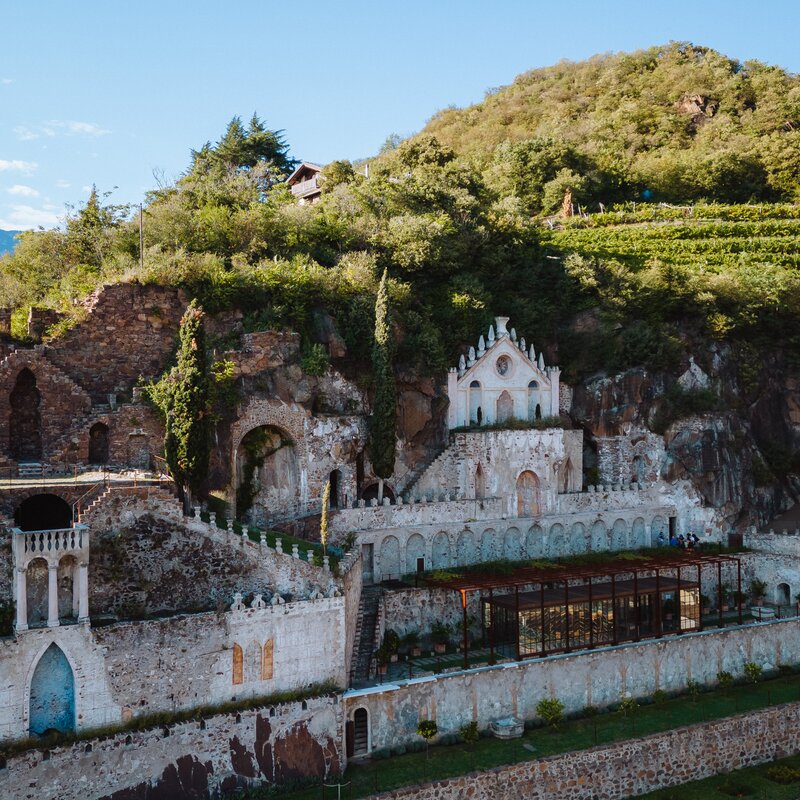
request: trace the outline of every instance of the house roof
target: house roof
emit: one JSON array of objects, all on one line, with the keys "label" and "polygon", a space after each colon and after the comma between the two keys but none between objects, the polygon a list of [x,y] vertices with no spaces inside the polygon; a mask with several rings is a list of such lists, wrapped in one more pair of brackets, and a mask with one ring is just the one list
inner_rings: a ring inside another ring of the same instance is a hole
[{"label": "house roof", "polygon": [[303,161],[298,166],[288,178],[286,182],[289,184],[295,183],[296,176],[304,169],[308,169],[319,173],[323,168],[323,167],[312,162],[307,162]]}]

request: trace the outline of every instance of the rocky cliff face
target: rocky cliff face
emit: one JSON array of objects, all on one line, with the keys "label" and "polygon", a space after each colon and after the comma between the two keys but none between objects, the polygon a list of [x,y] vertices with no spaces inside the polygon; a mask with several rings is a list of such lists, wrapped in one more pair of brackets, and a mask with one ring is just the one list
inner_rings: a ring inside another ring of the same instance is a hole
[{"label": "rocky cliff face", "polygon": [[664,451],[650,445],[645,456],[657,463],[657,476],[669,482],[689,481],[707,507],[712,508],[719,523],[732,528],[754,524],[763,525],[794,503],[794,452],[800,443],[800,379],[777,357],[766,363],[756,362],[748,351],[735,352],[728,345],[715,345],[688,359],[679,375],[652,374],[641,368],[610,376],[597,377],[575,386],[572,416],[590,437],[624,437],[633,441],[632,458],[636,443],[650,429],[663,435]]}]

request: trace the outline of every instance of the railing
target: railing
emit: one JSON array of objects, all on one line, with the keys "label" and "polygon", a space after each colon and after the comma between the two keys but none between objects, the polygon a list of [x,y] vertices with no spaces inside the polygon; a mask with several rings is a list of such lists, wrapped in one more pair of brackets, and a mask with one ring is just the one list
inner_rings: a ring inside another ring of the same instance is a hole
[{"label": "railing", "polygon": [[316,176],[312,177],[312,178],[302,181],[291,186],[291,191],[294,196],[301,196],[319,188],[319,184]]},{"label": "railing", "polygon": [[[104,469],[104,475],[103,480],[95,484],[78,498],[72,505],[72,515],[73,523],[78,522],[82,513],[101,493],[98,489],[104,490],[108,485],[108,478],[107,473]],[[91,496],[91,500],[86,499]]]},{"label": "railing", "polygon": [[22,531],[18,529],[13,529],[15,536],[24,537],[23,551],[27,554],[34,554],[39,553],[46,554],[56,552],[73,551],[83,548],[86,530],[85,526],[78,525],[71,528],[56,529],[35,531]]}]

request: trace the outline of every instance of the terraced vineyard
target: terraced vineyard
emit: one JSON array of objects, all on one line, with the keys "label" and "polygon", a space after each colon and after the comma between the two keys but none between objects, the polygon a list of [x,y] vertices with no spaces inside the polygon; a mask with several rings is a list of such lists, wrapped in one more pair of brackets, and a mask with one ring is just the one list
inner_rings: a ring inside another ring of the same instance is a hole
[{"label": "terraced vineyard", "polygon": [[571,220],[561,228],[548,231],[544,239],[560,250],[606,259],[616,259],[631,267],[646,266],[655,261],[670,264],[688,265],[718,273],[730,268],[738,271],[742,267],[767,265],[794,269],[800,266],[800,205],[714,205],[683,207],[640,206],[635,210],[609,212]]}]

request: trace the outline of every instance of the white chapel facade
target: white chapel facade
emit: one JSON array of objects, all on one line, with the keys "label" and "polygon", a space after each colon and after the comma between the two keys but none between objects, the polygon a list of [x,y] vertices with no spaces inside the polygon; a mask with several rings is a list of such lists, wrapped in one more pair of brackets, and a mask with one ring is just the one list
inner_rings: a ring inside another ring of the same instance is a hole
[{"label": "white chapel facade", "polygon": [[560,369],[554,366],[546,366],[541,351],[537,359],[533,344],[527,345],[524,337],[519,339],[514,328],[507,329],[508,317],[495,317],[495,325],[490,325],[486,339],[481,335],[477,348],[471,346],[466,359],[462,354],[457,368],[451,368],[448,377],[449,418],[448,423],[450,429],[489,425],[515,419],[532,421],[559,415]]}]

